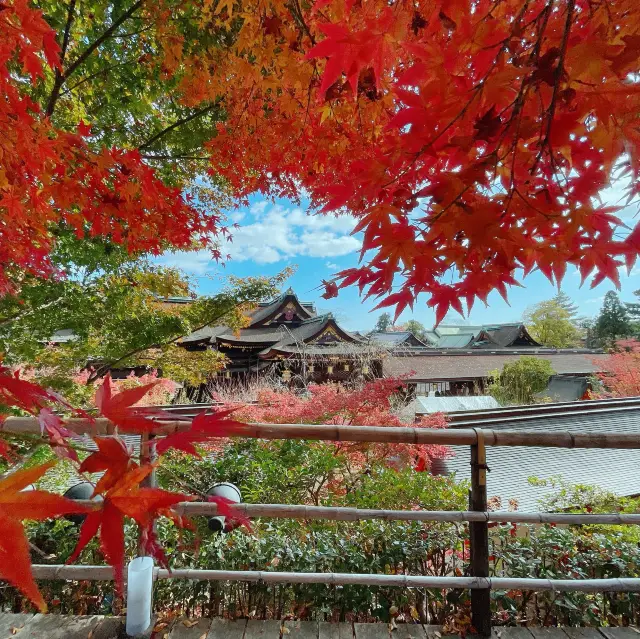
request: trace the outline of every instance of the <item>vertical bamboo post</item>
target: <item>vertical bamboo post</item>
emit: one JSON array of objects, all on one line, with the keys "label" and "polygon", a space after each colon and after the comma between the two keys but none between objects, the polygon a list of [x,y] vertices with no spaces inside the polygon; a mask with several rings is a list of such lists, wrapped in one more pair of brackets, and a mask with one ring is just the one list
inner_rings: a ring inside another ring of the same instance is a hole
[{"label": "vertical bamboo post", "polygon": [[[479,428],[475,429],[477,437],[476,444],[471,445],[471,477],[470,510],[486,512],[487,506],[486,472],[487,472],[485,443],[483,430]],[[489,555],[488,522],[470,522],[470,546],[471,574],[475,577],[489,577]],[[487,637],[491,635],[491,594],[489,589],[471,589],[471,601],[472,623],[479,635]]]},{"label": "vertical bamboo post", "polygon": [[[153,433],[142,433],[140,440],[140,463],[145,464],[154,463],[157,457],[155,447],[153,440],[155,436]],[[149,488],[157,488],[157,480],[155,468],[141,483],[141,486]],[[142,546],[142,539],[140,538],[138,546],[138,556],[145,556]],[[152,526],[155,531],[155,520],[152,525]]]}]

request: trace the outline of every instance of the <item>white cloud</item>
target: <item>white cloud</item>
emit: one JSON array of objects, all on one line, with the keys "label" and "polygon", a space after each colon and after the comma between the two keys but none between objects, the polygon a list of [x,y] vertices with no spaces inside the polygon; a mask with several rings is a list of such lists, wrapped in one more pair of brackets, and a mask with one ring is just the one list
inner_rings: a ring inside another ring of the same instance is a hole
[{"label": "white cloud", "polygon": [[235,223],[239,223],[244,219],[246,215],[246,211],[234,211],[228,215],[228,219],[232,222]]},{"label": "white cloud", "polygon": [[237,261],[251,260],[260,263],[270,263],[303,256],[323,258],[340,256],[356,252],[360,249],[361,241],[350,234],[356,223],[352,216],[333,216],[307,215],[300,207],[287,208],[279,204],[271,204],[265,200],[252,205],[249,212],[253,217],[245,219],[241,227],[233,232],[233,240],[227,247],[233,259]]},{"label": "white cloud", "polygon": [[[234,261],[251,261],[261,264],[270,264],[299,257],[333,258],[358,252],[361,247],[361,240],[351,235],[356,222],[352,216],[346,215],[338,216],[308,215],[299,207],[287,207],[262,200],[251,205],[248,209],[235,211],[229,215],[229,219],[240,224],[239,228],[231,230],[232,242],[222,241],[221,250],[223,254],[229,253]],[[200,251],[193,253],[167,253],[159,259],[160,263],[178,266],[186,271],[199,275],[206,273],[213,265],[209,251]],[[327,267],[337,271],[341,267],[332,263],[327,263]]]},{"label": "white cloud", "polygon": [[264,212],[269,205],[269,203],[267,200],[263,200],[253,204],[250,208],[250,212],[255,215],[258,215]]},{"label": "white cloud", "polygon": [[337,271],[340,268],[339,265],[332,262],[327,262],[326,265],[327,268],[333,271]]},{"label": "white cloud", "polygon": [[202,275],[211,269],[215,262],[212,258],[211,251],[204,251],[189,252],[179,251],[166,253],[159,258],[158,262],[163,265],[177,267],[189,273],[198,275]]},{"label": "white cloud", "polygon": [[601,304],[604,300],[604,296],[598,296],[600,297],[596,297],[588,299],[582,302],[582,304]]}]

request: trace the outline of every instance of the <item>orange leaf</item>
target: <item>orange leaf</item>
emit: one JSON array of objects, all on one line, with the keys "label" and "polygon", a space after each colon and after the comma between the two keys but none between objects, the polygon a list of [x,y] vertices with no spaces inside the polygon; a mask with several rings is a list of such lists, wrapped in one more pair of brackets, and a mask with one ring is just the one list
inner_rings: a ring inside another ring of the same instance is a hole
[{"label": "orange leaf", "polygon": [[66,514],[88,512],[88,508],[66,498],[43,491],[19,492],[43,476],[56,462],[50,462],[40,466],[16,471],[0,481],[0,537],[3,541],[0,545],[0,578],[6,580],[16,587],[42,611],[46,610],[46,606],[32,576],[29,548],[21,522],[22,519],[39,520]]}]

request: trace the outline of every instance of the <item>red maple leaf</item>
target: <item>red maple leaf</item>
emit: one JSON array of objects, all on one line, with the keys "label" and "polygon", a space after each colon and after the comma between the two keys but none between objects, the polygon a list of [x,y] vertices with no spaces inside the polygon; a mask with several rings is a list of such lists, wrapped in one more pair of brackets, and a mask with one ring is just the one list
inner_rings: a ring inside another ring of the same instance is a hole
[{"label": "red maple leaf", "polygon": [[[113,567],[116,586],[119,592],[123,591],[124,556],[125,552],[124,527],[124,516],[129,517],[138,523],[147,534],[154,519],[160,516],[168,516],[179,524],[184,521],[169,509],[182,501],[194,500],[189,496],[153,488],[140,488],[140,482],[154,470],[152,465],[134,467],[122,476],[106,493],[100,509],[88,514],[81,528],[78,543],[67,563],[73,562],[91,540],[99,533],[101,549],[108,563]],[[157,554],[153,555],[161,561],[167,561],[159,544],[148,543],[149,549]]]},{"label": "red maple leaf", "polygon": [[151,417],[170,419],[176,419],[171,414],[164,411],[147,407],[141,407],[135,408],[134,405],[139,401],[154,387],[158,384],[159,380],[145,385],[125,390],[117,394],[112,395],[112,381],[109,373],[105,378],[103,383],[96,393],[95,402],[101,414],[115,424],[122,431],[132,433],[147,433],[153,431],[158,425]]},{"label": "red maple leaf", "polygon": [[10,370],[5,367],[0,367],[0,400],[11,406],[14,406],[33,414],[37,413],[42,408],[50,401],[58,401],[55,396],[38,385],[34,383],[19,378],[19,370],[12,374]]},{"label": "red maple leaf", "polygon": [[320,296],[325,299],[330,299],[338,296],[338,286],[334,281],[330,281],[322,280],[322,284],[325,288],[325,292]]},{"label": "red maple leaf", "polygon": [[99,450],[91,454],[83,461],[79,468],[79,473],[93,473],[105,471],[94,489],[94,495],[102,494],[110,489],[130,470],[139,466],[132,460],[131,453],[119,437],[96,437],[94,440]]},{"label": "red maple leaf", "polygon": [[181,450],[196,457],[200,456],[192,443],[206,441],[213,438],[225,437],[242,432],[246,425],[234,420],[224,419],[236,409],[232,409],[213,413],[201,413],[194,418],[189,429],[183,432],[179,432],[168,436],[159,442],[156,446],[157,453],[162,454],[170,448]]},{"label": "red maple leaf", "polygon": [[436,327],[443,320],[450,307],[456,309],[463,317],[464,315],[460,299],[461,295],[457,288],[453,286],[439,285],[435,291],[431,299],[428,303],[428,306],[436,308]]},{"label": "red maple leaf", "polygon": [[394,318],[394,323],[407,306],[413,309],[414,296],[409,289],[403,288],[403,289],[388,296],[373,309],[374,310],[385,307],[394,306],[396,307]]},{"label": "red maple leaf", "polygon": [[248,518],[237,511],[234,502],[224,497],[218,496],[208,496],[207,501],[217,504],[218,513],[226,518],[231,524],[233,528],[240,526],[245,526],[250,531],[252,530],[251,523]]},{"label": "red maple leaf", "polygon": [[71,459],[77,462],[79,461],[76,451],[69,444],[68,439],[75,435],[65,427],[60,417],[53,412],[49,407],[43,407],[38,414],[38,420],[40,424],[42,434],[46,433],[54,450],[59,457]]},{"label": "red maple leaf", "polygon": [[0,533],[2,540],[0,547],[0,578],[7,581],[17,588],[42,611],[46,611],[46,605],[32,575],[29,546],[21,523],[22,519],[41,520],[66,514],[88,512],[88,508],[64,497],[40,490],[22,491],[40,479],[56,462],[52,461],[40,466],[19,470],[9,475],[0,481]]}]

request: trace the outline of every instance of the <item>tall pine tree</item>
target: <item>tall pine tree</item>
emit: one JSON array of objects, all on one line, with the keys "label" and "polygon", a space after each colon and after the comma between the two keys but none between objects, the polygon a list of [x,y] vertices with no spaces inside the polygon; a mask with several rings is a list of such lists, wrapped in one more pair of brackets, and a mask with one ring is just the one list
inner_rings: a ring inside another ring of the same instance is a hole
[{"label": "tall pine tree", "polygon": [[393,323],[391,316],[388,312],[385,312],[380,315],[374,327],[374,331],[379,332],[387,332],[391,330]]},{"label": "tall pine tree", "polygon": [[551,300],[558,306],[565,310],[567,314],[567,318],[572,322],[577,319],[578,307],[564,291],[559,290],[557,294]]},{"label": "tall pine tree", "polygon": [[[637,322],[640,321],[640,302],[631,302],[625,304],[628,313],[631,319]],[[640,289],[633,292],[634,296],[640,297]]]}]

